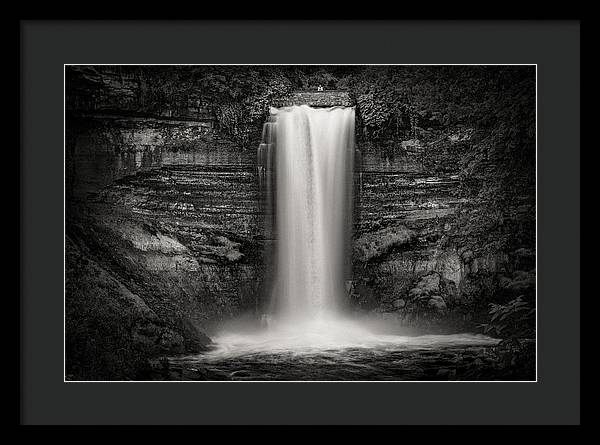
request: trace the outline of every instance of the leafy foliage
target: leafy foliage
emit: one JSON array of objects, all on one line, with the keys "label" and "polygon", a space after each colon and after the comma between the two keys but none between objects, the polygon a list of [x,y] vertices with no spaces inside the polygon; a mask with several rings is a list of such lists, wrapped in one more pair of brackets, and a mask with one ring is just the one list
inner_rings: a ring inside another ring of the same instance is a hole
[{"label": "leafy foliage", "polygon": [[490,323],[481,324],[480,326],[486,334],[494,334],[500,337],[516,337],[531,334],[533,327],[532,325],[534,320],[535,309],[532,309],[528,303],[526,303],[521,296],[503,305],[503,304],[490,303],[490,308],[489,312],[490,318]]},{"label": "leafy foliage", "polygon": [[294,83],[285,75],[285,71],[277,67],[265,66],[152,66],[130,67],[113,67],[129,79],[136,79],[139,85],[139,93],[137,99],[137,108],[147,113],[171,116],[186,116],[190,107],[200,107],[210,110],[222,131],[231,137],[244,148],[248,148],[252,139],[259,131],[274,97],[284,97],[301,83],[300,79],[296,74]]},{"label": "leafy foliage", "polygon": [[331,70],[325,69],[317,69],[316,71],[308,70],[307,71],[301,70],[296,71],[300,81],[301,88],[306,89],[312,89],[321,86],[328,89],[336,88],[338,79],[336,75]]},{"label": "leafy foliage", "polygon": [[367,135],[370,129],[372,135],[377,138],[385,128],[384,124],[389,119],[390,111],[386,105],[386,104],[379,101],[376,93],[369,92],[369,93],[359,95],[357,98],[357,104],[360,111],[364,130]]},{"label": "leafy foliage", "polygon": [[[242,147],[248,147],[259,130],[269,110],[270,105],[274,98],[285,96],[290,90],[290,82],[281,76],[274,76],[264,81],[254,77],[247,83],[249,95],[243,97],[239,91],[233,94],[215,107],[217,121],[223,130],[235,140],[241,143]],[[241,100],[234,100],[236,95],[244,98]]]}]

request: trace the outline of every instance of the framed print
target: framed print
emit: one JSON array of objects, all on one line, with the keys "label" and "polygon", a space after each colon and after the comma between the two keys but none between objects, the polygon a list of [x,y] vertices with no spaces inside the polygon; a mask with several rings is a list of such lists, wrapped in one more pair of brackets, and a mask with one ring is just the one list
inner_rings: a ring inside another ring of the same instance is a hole
[{"label": "framed print", "polygon": [[[23,347],[22,402],[24,423],[420,423],[578,423],[579,414],[579,225],[579,23],[494,23],[314,22],[270,22],[183,22],[171,27],[168,22],[92,23],[83,28],[64,23],[24,22],[22,142],[26,187],[24,196]],[[118,408],[96,415],[113,394],[122,401]],[[164,407],[149,413],[143,401],[152,395]],[[203,43],[203,53],[191,52],[190,36]],[[213,405],[190,410],[199,395]],[[551,392],[560,395],[560,405],[543,403]],[[46,400],[61,398],[61,409],[49,410]],[[443,35],[436,46],[417,37]],[[557,336],[574,347],[555,350]],[[391,410],[400,398],[407,402],[407,409]],[[557,170],[574,181],[554,181]],[[78,403],[94,404],[90,410],[73,410]],[[271,51],[260,51],[267,34]],[[421,51],[409,46],[408,40],[422,43]],[[472,46],[458,45],[468,34]],[[167,48],[158,38],[177,42]]]}]

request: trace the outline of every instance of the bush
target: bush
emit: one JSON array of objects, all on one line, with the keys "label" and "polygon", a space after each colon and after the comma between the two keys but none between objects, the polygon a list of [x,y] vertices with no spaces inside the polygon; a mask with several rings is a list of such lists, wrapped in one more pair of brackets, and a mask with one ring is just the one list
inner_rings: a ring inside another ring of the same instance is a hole
[{"label": "bush", "polygon": [[495,335],[502,338],[510,338],[527,337],[533,334],[534,330],[535,309],[531,308],[529,304],[523,300],[522,296],[519,297],[505,304],[490,303],[490,308],[489,313],[490,319],[490,323],[481,324],[480,326],[486,334]]}]

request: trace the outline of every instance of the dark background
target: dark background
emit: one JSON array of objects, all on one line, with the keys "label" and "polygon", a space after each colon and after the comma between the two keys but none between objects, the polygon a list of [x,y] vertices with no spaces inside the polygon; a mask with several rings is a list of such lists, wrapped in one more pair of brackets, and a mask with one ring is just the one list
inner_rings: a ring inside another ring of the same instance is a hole
[{"label": "dark background", "polygon": [[[579,416],[579,30],[578,23],[515,23],[381,22],[354,24],[341,22],[297,23],[161,23],[121,22],[116,24],[27,22],[22,24],[22,183],[22,369],[22,423],[566,423],[577,423]],[[63,383],[63,232],[63,99],[62,80],[64,63],[410,63],[538,63],[538,383],[414,383],[320,383],[222,384],[134,383],[119,387],[106,383]]]}]

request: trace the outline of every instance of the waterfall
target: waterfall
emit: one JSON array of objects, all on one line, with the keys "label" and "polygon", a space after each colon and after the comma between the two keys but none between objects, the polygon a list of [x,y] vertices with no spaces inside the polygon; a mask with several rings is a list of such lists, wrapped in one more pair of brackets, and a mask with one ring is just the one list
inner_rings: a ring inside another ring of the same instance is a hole
[{"label": "waterfall", "polygon": [[[265,125],[263,139],[258,152],[259,176],[266,203],[274,196],[274,214],[266,216],[268,222],[274,215],[274,229],[276,240],[273,287],[270,311],[274,318],[289,326],[308,322],[332,320],[340,317],[347,294],[345,283],[350,272],[350,239],[352,219],[352,194],[355,110],[349,107],[313,108],[304,105],[271,109],[271,116]],[[272,186],[266,178],[270,178],[275,187],[271,194]],[[275,172],[274,177],[268,175],[272,168]]]},{"label": "waterfall", "polygon": [[271,274],[265,278],[271,302],[262,306],[261,329],[252,324],[248,330],[243,330],[243,323],[233,329],[225,327],[214,339],[216,348],[206,356],[209,361],[267,353],[271,356],[292,351],[298,354],[339,354],[333,351],[365,349],[398,350],[429,349],[437,345],[466,344],[488,345],[496,341],[488,337],[466,334],[448,335],[404,336],[402,327],[396,322],[391,324],[343,309],[349,299],[347,283],[351,276],[351,235],[353,219],[353,191],[355,178],[357,188],[361,187],[361,177],[354,178],[354,161],[360,162],[360,152],[354,148],[355,111],[353,107],[313,108],[303,105],[277,108],[271,108],[257,152],[257,170],[260,195],[259,206],[264,218],[265,263]]},{"label": "waterfall", "polygon": [[[293,351],[299,354],[337,354],[332,351],[380,348],[386,350],[426,349],[443,344],[493,344],[494,339],[470,334],[413,337],[401,335],[402,327],[396,323],[390,324],[344,310],[349,300],[347,283],[351,275],[351,237],[353,213],[354,162],[359,160],[360,152],[354,148],[355,111],[353,107],[313,108],[303,105],[271,109],[257,153],[257,170],[260,194],[259,206],[264,217],[265,262],[272,275],[266,279],[270,302],[262,307],[261,328],[257,330],[255,325],[244,331],[243,325],[223,330],[213,339],[216,347],[207,357],[212,360],[266,353],[273,355]],[[359,174],[355,186],[362,186]]]}]

